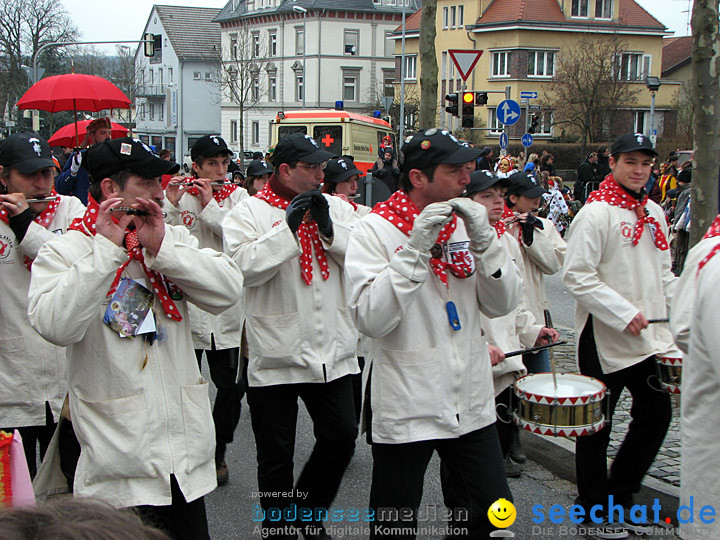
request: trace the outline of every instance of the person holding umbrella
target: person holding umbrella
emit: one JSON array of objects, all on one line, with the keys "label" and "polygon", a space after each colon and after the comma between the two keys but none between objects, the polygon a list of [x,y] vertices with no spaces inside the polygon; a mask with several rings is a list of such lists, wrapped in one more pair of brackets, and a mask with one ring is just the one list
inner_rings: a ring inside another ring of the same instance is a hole
[{"label": "person holding umbrella", "polygon": [[[81,200],[84,205],[87,205],[88,197],[88,189],[90,185],[87,171],[81,167],[82,161],[86,151],[84,149],[73,152],[66,162],[62,171],[55,181],[55,187],[57,192],[64,195],[72,195]],[[98,118],[90,123],[87,127],[85,137],[80,146],[85,149],[94,144],[98,143],[111,139],[111,123],[109,118]]]},{"label": "person holding umbrella", "polygon": [[57,195],[53,190],[54,163],[49,145],[41,136],[30,132],[20,132],[8,137],[0,148],[0,298],[0,376],[3,380],[0,390],[0,427],[9,432],[17,428],[21,435],[31,476],[36,472],[36,448],[39,442],[41,459],[53,434],[67,390],[65,379],[65,349],[48,342],[33,330],[27,316],[30,269],[39,249],[45,242],[66,231],[74,219],[82,217],[86,208],[76,199]]}]

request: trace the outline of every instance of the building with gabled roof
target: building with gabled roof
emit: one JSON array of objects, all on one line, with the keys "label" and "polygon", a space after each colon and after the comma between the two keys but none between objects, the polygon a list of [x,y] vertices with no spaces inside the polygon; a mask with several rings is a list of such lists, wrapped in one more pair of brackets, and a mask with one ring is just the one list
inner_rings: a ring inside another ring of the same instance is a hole
[{"label": "building with gabled roof", "polygon": [[[279,111],[304,108],[333,108],[337,101],[342,101],[345,109],[352,112],[366,112],[371,108],[376,108],[387,87],[391,89],[395,74],[392,42],[387,39],[401,21],[403,1],[409,16],[420,4],[420,0],[229,0],[214,20],[221,25],[223,62],[224,69],[235,69],[239,78],[242,72],[238,63],[249,61],[257,67],[250,77],[253,88],[242,108],[224,91],[222,102],[222,134],[232,149],[239,150],[241,143],[245,151],[265,151],[270,145],[270,123]],[[242,51],[250,49],[250,58],[243,58]]]},{"label": "building with gabled roof", "polygon": [[686,36],[682,37],[665,38],[663,47],[662,78],[670,78],[684,82],[689,81],[692,77],[692,70],[691,66],[692,54],[692,36]]},{"label": "building with gabled roof", "polygon": [[168,148],[180,164],[196,140],[204,135],[220,133],[220,93],[218,76],[221,53],[220,27],[214,20],[221,11],[217,8],[159,5],[154,5],[151,11],[143,33],[155,34],[155,55],[149,58],[144,56],[142,43],[137,49],[135,59],[138,86],[136,101],[137,122],[135,130],[139,138],[157,149]]},{"label": "building with gabled roof", "polygon": [[[438,0],[436,26],[436,48],[439,71],[438,110],[444,111],[444,95],[463,89],[463,82],[449,54],[452,49],[482,50],[482,55],[466,82],[468,90],[489,91],[487,107],[475,108],[475,113],[489,129],[486,133],[489,138],[501,136],[502,128],[497,116],[497,106],[505,97],[508,86],[511,99],[521,102],[520,92],[538,92],[538,98],[521,103],[521,116],[517,124],[506,128],[510,138],[520,139],[537,120],[534,138],[542,140],[560,135],[553,126],[553,111],[543,105],[543,95],[551,86],[561,52],[577,43],[582,36],[603,35],[617,35],[627,46],[617,60],[623,79],[640,90],[636,105],[624,112],[617,125],[609,126],[603,136],[609,137],[619,130],[650,133],[650,93],[645,87],[646,76],[662,76],[664,61],[663,38],[669,35],[664,25],[633,0],[476,0],[468,3],[458,0]],[[663,78],[661,87],[656,96],[655,127],[660,137],[666,129],[674,134],[675,117],[673,98],[680,83],[676,80]],[[418,84],[420,67],[417,57],[420,12],[408,19],[406,34],[405,81],[409,85]],[[454,129],[459,128],[459,119],[440,111],[437,125]],[[392,37],[396,42],[396,73],[399,81],[401,32],[399,26]]]}]

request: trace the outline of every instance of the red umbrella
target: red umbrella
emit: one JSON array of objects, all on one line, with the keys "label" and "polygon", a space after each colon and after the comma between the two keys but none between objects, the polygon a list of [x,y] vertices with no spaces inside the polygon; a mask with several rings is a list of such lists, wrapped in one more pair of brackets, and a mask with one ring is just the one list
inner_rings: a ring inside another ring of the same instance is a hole
[{"label": "red umbrella", "polygon": [[130,101],[127,97],[119,88],[109,81],[103,78],[91,75],[70,73],[48,77],[37,82],[21,97],[17,104],[20,110],[29,109],[52,112],[65,111],[98,111],[117,108],[130,108]]},{"label": "red umbrella", "polygon": [[[88,124],[94,120],[84,120],[64,126],[55,132],[47,142],[52,146],[64,146],[71,147],[76,146],[79,142],[85,136]],[[111,138],[118,138],[127,136],[128,129],[117,123],[111,122]],[[76,130],[75,126],[77,126],[77,135]]]}]

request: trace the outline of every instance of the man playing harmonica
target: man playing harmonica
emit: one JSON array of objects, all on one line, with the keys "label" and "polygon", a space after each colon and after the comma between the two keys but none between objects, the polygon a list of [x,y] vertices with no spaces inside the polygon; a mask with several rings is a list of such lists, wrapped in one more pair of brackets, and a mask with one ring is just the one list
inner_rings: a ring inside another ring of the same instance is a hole
[{"label": "man playing harmonica", "polygon": [[77,198],[57,195],[53,189],[54,165],[49,144],[36,133],[22,132],[8,137],[0,148],[0,295],[0,414],[2,430],[13,432],[11,428],[18,428],[23,440],[27,460],[32,477],[36,470],[36,445],[40,443],[40,452],[43,456],[53,433],[67,389],[64,376],[65,364],[65,350],[46,341],[33,330],[27,318],[27,292],[30,281],[30,268],[41,246],[57,234],[63,234],[74,219],[83,215],[85,208]]},{"label": "man playing harmonica", "polygon": [[[167,186],[166,197],[168,201],[166,222],[175,225],[183,225],[198,239],[200,247],[223,251],[222,222],[229,211],[241,200],[249,196],[246,190],[226,180],[226,175],[232,154],[222,137],[209,135],[201,138],[191,148],[193,178],[174,177]],[[191,323],[196,357],[200,365],[203,352],[206,356],[212,380],[217,388],[217,392],[213,412],[216,434],[216,468],[218,484],[223,485],[229,481],[229,472],[225,457],[227,444],[233,441],[234,430],[239,422],[244,383],[239,374],[239,354],[244,316],[244,297],[235,307],[218,316],[214,316],[190,305]]]}]

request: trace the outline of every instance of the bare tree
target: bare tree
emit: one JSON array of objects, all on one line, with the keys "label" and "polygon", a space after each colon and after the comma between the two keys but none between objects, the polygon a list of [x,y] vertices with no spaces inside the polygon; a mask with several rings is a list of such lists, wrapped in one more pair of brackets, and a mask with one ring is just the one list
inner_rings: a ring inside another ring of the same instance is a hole
[{"label": "bare tree", "polygon": [[700,240],[718,212],[718,171],[720,151],[720,136],[718,113],[720,109],[720,87],[716,72],[720,67],[720,53],[717,49],[718,37],[718,0],[694,0],[692,15],[693,40],[692,51],[692,66],[694,85],[693,100],[694,110],[699,113],[694,115],[694,166],[693,181],[691,185],[691,217],[690,246],[694,245]]},{"label": "bare tree", "polygon": [[240,156],[244,155],[244,120],[245,112],[255,107],[268,89],[265,83],[269,75],[265,69],[267,65],[267,49],[259,40],[259,36],[251,32],[247,26],[242,26],[230,35],[230,47],[223,50],[220,72],[220,82],[223,101],[227,100],[237,107],[238,113],[238,141],[240,149]]},{"label": "bare tree", "polygon": [[690,146],[693,139],[694,119],[694,107],[693,103],[694,83],[692,79],[684,82],[673,98],[673,106],[677,115],[677,122],[676,135],[689,142],[686,146]]},{"label": "bare tree", "polygon": [[581,38],[576,45],[563,50],[560,54],[556,72],[549,90],[545,92],[543,104],[553,109],[554,124],[564,128],[573,128],[580,134],[581,152],[584,156],[590,138],[601,139],[603,127],[608,126],[619,111],[630,106],[634,103],[639,90],[633,88],[628,82],[638,76],[643,76],[641,66],[636,75],[628,74],[631,70],[624,62],[623,51],[627,50],[627,45],[618,35],[606,36],[595,35]]},{"label": "bare tree", "polygon": [[438,100],[437,90],[438,86],[438,70],[435,45],[436,27],[437,0],[422,0],[422,10],[420,23],[419,44],[420,68],[420,85],[421,93],[419,123],[420,129],[424,129],[434,127],[436,123]]}]

